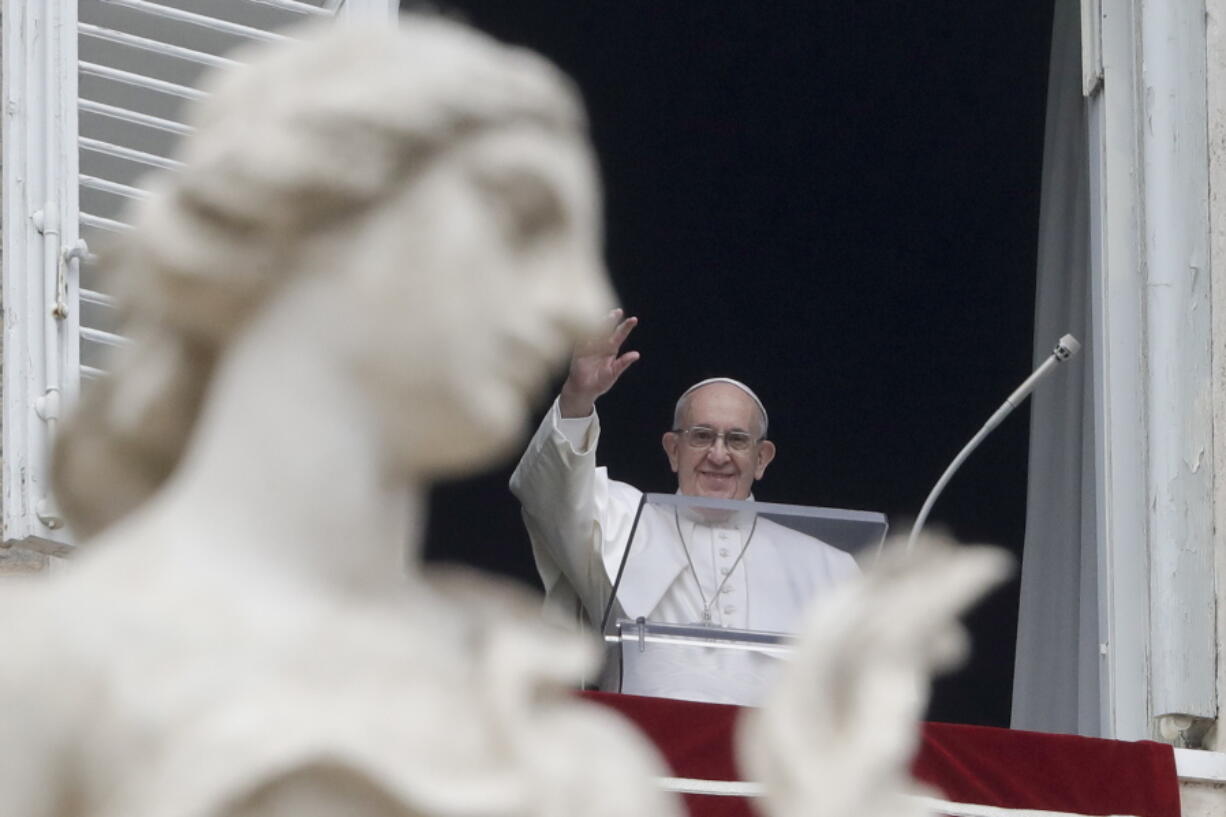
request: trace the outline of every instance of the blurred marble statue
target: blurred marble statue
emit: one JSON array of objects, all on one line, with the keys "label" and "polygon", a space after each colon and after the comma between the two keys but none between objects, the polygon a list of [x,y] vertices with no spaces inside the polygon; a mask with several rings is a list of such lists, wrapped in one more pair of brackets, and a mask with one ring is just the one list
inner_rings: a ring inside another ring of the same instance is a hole
[{"label": "blurred marble statue", "polygon": [[126,288],[126,332],[135,342],[64,432],[56,461],[58,497],[74,529],[91,539],[66,576],[1,597],[0,814],[27,817],[245,817],[257,815],[539,815],[552,817],[677,814],[675,802],[652,782],[660,768],[654,752],[620,720],[564,691],[598,659],[592,644],[541,626],[537,601],[475,574],[424,576],[415,555],[424,486],[433,479],[468,472],[513,449],[548,374],[613,302],[601,261],[597,186],[581,107],[568,82],[543,60],[441,19],[415,17],[394,28],[333,28],[246,58],[250,66],[216,77],[182,153],[184,172],[160,178],[111,257],[115,277]]},{"label": "blurred marble statue", "polygon": [[[512,450],[553,366],[605,315],[613,300],[601,262],[597,186],[580,104],[566,80],[540,59],[438,18],[412,17],[399,28],[333,28],[246,58],[250,66],[215,77],[182,154],[185,170],[159,179],[110,257],[126,293],[126,332],[134,341],[64,429],[56,458],[57,496],[72,527],[90,540],[65,575],[0,595],[0,814],[27,817],[363,817],[477,815],[484,817],[675,817],[679,805],[656,784],[664,769],[653,750],[618,717],[571,697],[565,688],[595,669],[596,645],[541,623],[537,599],[471,573],[425,574],[417,558],[423,491],[430,481],[471,471]],[[990,557],[939,552],[931,559],[852,580],[816,614],[791,674],[746,738],[746,761],[777,794],[768,802],[778,816],[909,814],[895,795],[903,785],[928,671],[954,653],[955,614],[999,567]]]},{"label": "blurred marble statue", "polygon": [[847,583],[813,608],[788,669],[763,709],[747,711],[738,729],[738,754],[743,770],[766,790],[762,811],[772,817],[927,817],[931,809],[910,777],[910,763],[920,744],[919,726],[927,704],[931,676],[960,664],[968,648],[968,638],[957,617],[1010,573],[1012,561],[1004,551],[985,547],[966,547],[932,534],[921,538],[914,553],[906,554],[901,538],[889,544],[882,558],[857,581]]}]

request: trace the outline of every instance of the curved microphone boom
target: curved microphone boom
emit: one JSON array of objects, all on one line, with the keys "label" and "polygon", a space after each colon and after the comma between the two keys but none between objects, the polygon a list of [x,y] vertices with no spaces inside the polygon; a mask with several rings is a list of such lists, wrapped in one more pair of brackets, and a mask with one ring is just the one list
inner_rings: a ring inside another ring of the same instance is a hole
[{"label": "curved microphone boom", "polygon": [[958,468],[984,439],[1019,405],[1025,400],[1041,380],[1049,374],[1059,364],[1073,357],[1080,349],[1080,342],[1070,334],[1066,334],[1059,341],[1052,354],[1011,394],[953,460],[942,475],[928,496],[912,528],[907,545],[907,552],[911,550],[937,498]]}]

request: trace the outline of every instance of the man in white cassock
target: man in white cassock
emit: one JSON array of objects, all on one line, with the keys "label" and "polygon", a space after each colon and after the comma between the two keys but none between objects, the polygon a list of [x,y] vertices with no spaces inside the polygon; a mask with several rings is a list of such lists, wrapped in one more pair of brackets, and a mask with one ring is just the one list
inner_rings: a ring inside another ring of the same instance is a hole
[{"label": "man in white cassock", "polygon": [[[806,603],[858,570],[850,554],[753,514],[713,514],[651,506],[645,508],[617,595],[617,614],[633,619],[785,633],[795,632]],[[600,427],[594,404],[640,356],[620,349],[638,320],[613,311],[608,332],[576,350],[561,392],[530,442],[510,481],[511,491],[519,498],[549,607],[585,624],[599,624],[633,527],[643,492],[613,479],[594,461]],[[672,429],[663,434],[662,445],[678,481],[678,494],[745,501],[775,456],[775,445],[767,438],[768,414],[750,387],[729,378],[711,378],[688,388],[677,402]],[[777,669],[778,659],[767,654],[692,647],[624,652],[624,661],[609,661],[600,688],[672,698],[746,704],[756,703]]]}]

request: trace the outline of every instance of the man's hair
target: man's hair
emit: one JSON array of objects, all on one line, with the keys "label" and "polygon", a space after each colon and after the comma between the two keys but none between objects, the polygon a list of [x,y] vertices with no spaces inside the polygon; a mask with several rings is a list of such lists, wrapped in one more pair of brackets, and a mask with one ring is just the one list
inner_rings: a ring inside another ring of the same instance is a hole
[{"label": "man's hair", "polygon": [[758,410],[761,425],[759,437],[766,438],[769,424],[768,415],[763,403],[752,389],[740,381],[725,377],[716,377],[703,380],[687,388],[680,396],[675,405],[672,429],[680,429],[692,394],[699,389],[705,386],[717,383],[725,383],[733,386],[741,390],[752,399]]}]

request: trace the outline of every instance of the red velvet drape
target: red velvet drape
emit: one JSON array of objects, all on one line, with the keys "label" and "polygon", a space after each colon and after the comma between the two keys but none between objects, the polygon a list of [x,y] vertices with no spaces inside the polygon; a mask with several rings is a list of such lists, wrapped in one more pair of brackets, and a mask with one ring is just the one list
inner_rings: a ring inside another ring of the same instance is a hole
[{"label": "red velvet drape", "polygon": [[[924,725],[922,747],[912,767],[916,778],[939,790],[945,800],[993,806],[1073,812],[1090,815],[1126,814],[1141,817],[1180,817],[1179,793],[1172,747],[1154,742],[1125,742],[983,727],[930,723]],[[740,780],[732,752],[732,735],[739,707],[600,693],[582,693],[591,700],[617,710],[636,723],[665,756],[675,776],[713,780]],[[689,795],[685,799],[693,817],[749,817],[750,809],[743,798]]]}]

